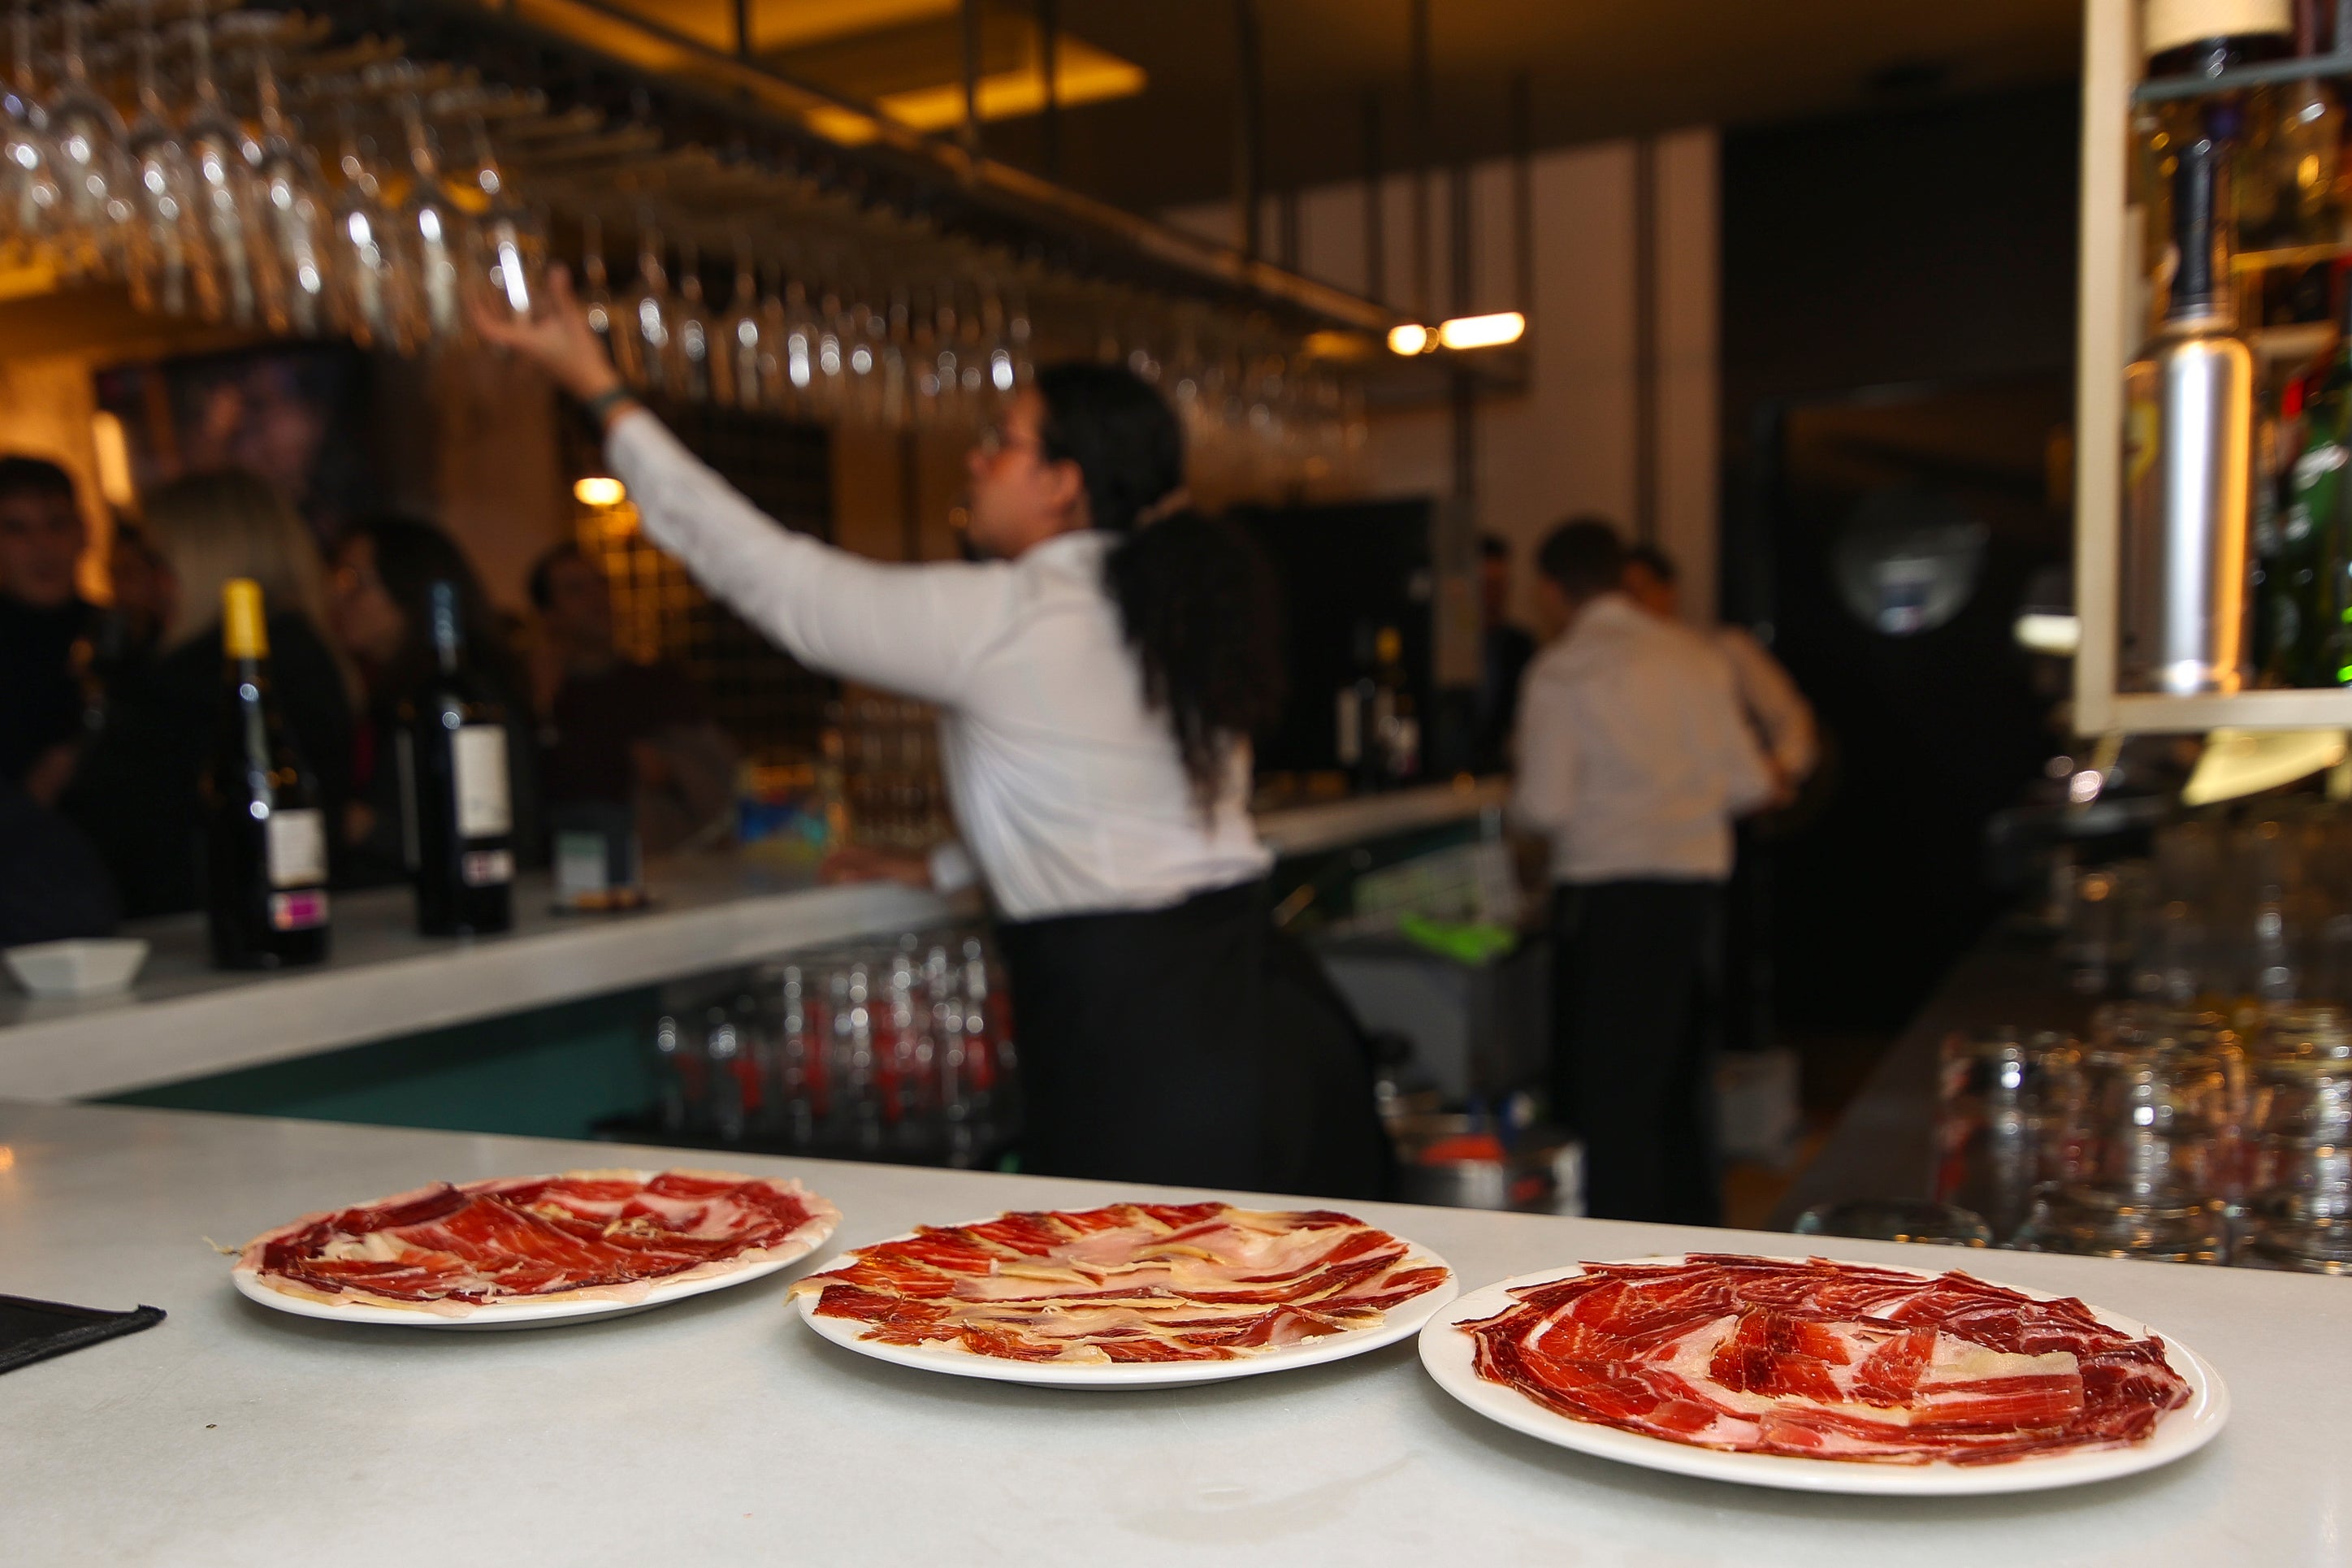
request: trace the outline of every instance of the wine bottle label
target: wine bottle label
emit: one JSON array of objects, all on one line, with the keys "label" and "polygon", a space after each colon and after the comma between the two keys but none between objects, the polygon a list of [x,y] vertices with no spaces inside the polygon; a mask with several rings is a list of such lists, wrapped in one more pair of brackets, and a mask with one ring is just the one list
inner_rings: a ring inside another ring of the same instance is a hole
[{"label": "wine bottle label", "polygon": [[467,725],[456,731],[454,751],[458,836],[468,839],[494,837],[512,831],[506,731],[499,725]]},{"label": "wine bottle label", "polygon": [[2205,39],[2291,34],[2294,27],[2292,0],[2147,0],[2144,15],[2143,49],[2151,55]]},{"label": "wine bottle label", "polygon": [[460,868],[464,883],[470,888],[507,884],[512,880],[514,867],[510,850],[467,851],[461,857]]},{"label": "wine bottle label", "polygon": [[326,842],[322,813],[312,808],[273,811],[266,820],[266,848],[269,886],[278,889],[314,888],[327,880]]},{"label": "wine bottle label", "polygon": [[293,892],[274,894],[268,901],[272,928],[283,931],[315,929],[326,924],[328,920],[328,894],[323,889],[313,888]]}]

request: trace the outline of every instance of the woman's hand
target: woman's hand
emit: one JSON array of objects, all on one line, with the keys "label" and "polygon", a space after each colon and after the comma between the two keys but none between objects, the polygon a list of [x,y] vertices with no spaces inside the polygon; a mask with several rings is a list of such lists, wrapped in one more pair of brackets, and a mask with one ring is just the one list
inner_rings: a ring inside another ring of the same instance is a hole
[{"label": "woman's hand", "polygon": [[623,385],[608,353],[590,325],[574,292],[567,268],[558,263],[548,268],[541,300],[528,318],[501,317],[477,300],[467,305],[477,334],[487,343],[513,352],[542,368],[566,393],[585,403]]},{"label": "woman's hand", "polygon": [[839,847],[829,853],[819,868],[819,880],[827,884],[891,881],[919,889],[929,889],[933,886],[929,859],[925,856],[852,845]]}]

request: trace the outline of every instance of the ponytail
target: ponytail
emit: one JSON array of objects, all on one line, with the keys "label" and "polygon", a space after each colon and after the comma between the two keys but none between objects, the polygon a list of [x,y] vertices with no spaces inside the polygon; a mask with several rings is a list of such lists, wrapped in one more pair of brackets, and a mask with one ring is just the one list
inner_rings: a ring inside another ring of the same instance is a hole
[{"label": "ponytail", "polygon": [[1139,657],[1147,707],[1168,713],[1194,798],[1205,810],[1223,785],[1233,744],[1269,727],[1279,716],[1282,700],[1281,655],[1270,576],[1254,543],[1234,525],[1187,510],[1146,527],[1110,552],[1106,574],[1127,640]]},{"label": "ponytail", "polygon": [[1185,509],[1160,516],[1178,498],[1183,482],[1182,433],[1168,406],[1150,385],[1123,367],[1067,363],[1041,369],[1034,384],[1046,410],[1040,435],[1045,458],[1079,467],[1094,528],[1125,537],[1108,557],[1106,586],[1118,608],[1126,641],[1139,657],[1147,707],[1168,715],[1192,796],[1205,811],[1223,789],[1234,748],[1278,719],[1283,697],[1279,635],[1271,575],[1255,545],[1238,528]]}]

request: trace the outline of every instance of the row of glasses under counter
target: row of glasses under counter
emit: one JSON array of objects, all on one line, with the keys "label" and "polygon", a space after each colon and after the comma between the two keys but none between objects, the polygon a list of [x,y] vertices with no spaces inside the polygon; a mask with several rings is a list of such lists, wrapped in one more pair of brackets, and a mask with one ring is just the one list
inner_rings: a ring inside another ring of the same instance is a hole
[{"label": "row of glasses under counter", "polygon": [[[815,887],[812,868],[740,853],[658,858],[646,868],[650,906],[629,913],[558,914],[547,882],[528,875],[519,883],[512,931],[461,940],[417,935],[404,889],[338,894],[335,951],[323,965],[275,974],[211,969],[196,916],[138,923],[154,951],[136,986],[121,996],[36,1002],[0,986],[0,1099],[83,1100],[579,1137],[602,1124],[646,1141],[725,1146],[749,1141],[891,1159],[993,1164],[1018,1122],[1012,1042],[961,1065],[917,1053],[909,1073],[841,1070],[793,1091],[775,1059],[756,1074],[748,1050],[731,1065],[741,1087],[714,1095],[707,1069],[692,1097],[677,1090],[677,1063],[708,1062],[715,1005],[744,1046],[759,1037],[768,995],[751,982],[770,972],[800,966],[828,1000],[833,980],[860,969],[870,1004],[889,1005],[893,966],[912,935],[926,970],[935,947],[978,941],[978,907],[889,884]],[[1499,785],[1445,785],[1265,813],[1259,830],[1287,869],[1385,859],[1422,843],[1475,832],[1501,803]],[[663,1016],[683,1051],[659,1053]],[[953,943],[929,937],[955,926]]]},{"label": "row of glasses under counter", "polygon": [[2178,820],[2156,831],[2152,857],[2058,869],[2052,909],[2018,919],[1963,961],[1887,1056],[1776,1221],[1849,1236],[1886,1230],[1978,1245],[2335,1273],[2352,1272],[2352,820],[2339,805],[2304,796]]}]

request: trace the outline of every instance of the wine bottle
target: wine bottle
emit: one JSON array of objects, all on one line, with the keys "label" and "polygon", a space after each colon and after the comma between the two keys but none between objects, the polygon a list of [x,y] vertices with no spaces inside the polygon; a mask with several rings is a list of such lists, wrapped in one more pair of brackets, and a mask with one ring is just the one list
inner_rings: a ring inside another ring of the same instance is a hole
[{"label": "wine bottle", "polygon": [[2237,66],[2282,58],[2291,51],[2294,24],[2291,0],[2147,0],[2142,39],[2150,79],[2184,76],[2215,76]]},{"label": "wine bottle", "polygon": [[2245,683],[2253,367],[2248,345],[2233,331],[2225,257],[2217,243],[2219,175],[2225,147],[2210,137],[2189,142],[2179,151],[2173,203],[2178,260],[2165,320],[2130,375],[2134,439],[2125,541],[2129,589],[2125,673],[2133,689],[2179,696],[2235,693]]},{"label": "wine bottle", "polygon": [[1414,780],[1419,772],[1420,730],[1413,698],[1403,669],[1402,636],[1395,626],[1382,626],[1376,640],[1376,689],[1372,729],[1377,741],[1384,784],[1397,788]]},{"label": "wine bottle", "polygon": [[226,968],[269,968],[320,962],[329,949],[326,826],[317,785],[286,732],[270,689],[268,645],[261,591],[250,579],[234,579],[224,585],[222,626],[226,692],[220,730],[203,785],[205,827],[201,865],[214,962]]},{"label": "wine bottle", "polygon": [[506,713],[503,705],[466,662],[456,584],[438,581],[429,588],[430,637],[436,655],[432,671],[417,690],[399,705],[396,742],[404,811],[404,851],[415,885],[419,931],[426,934],[478,934],[505,931],[511,923],[511,887],[514,870],[512,804]]},{"label": "wine bottle", "polygon": [[2302,633],[2291,684],[2321,687],[2352,684],[2352,487],[2345,471],[2352,462],[2352,272],[2340,275],[2339,336],[2328,358],[2305,380],[2305,437],[2288,479],[2282,532],[2292,552],[2292,574],[2274,591],[2294,603],[2282,619],[2292,618]]}]

